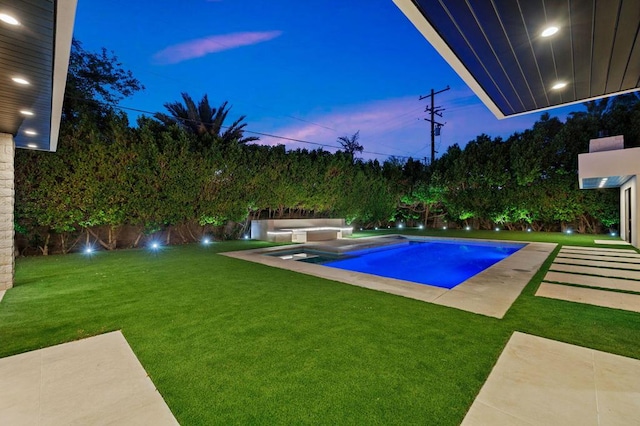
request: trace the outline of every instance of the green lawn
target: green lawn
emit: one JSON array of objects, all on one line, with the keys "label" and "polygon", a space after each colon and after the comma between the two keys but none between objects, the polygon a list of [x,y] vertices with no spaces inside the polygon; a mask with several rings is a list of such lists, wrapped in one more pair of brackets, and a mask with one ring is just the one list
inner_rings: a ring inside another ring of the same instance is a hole
[{"label": "green lawn", "polygon": [[[500,320],[221,256],[216,252],[261,247],[263,243],[239,241],[214,244],[208,248],[195,245],[166,248],[156,256],[140,249],[96,254],[91,260],[80,254],[18,259],[14,289],[8,291],[0,305],[0,357],[120,329],[181,424],[426,424],[459,425],[513,331],[520,331],[640,359],[640,314],[534,297],[534,292],[551,260],[546,263],[504,318]],[[589,244],[594,238],[535,233],[536,237],[568,244]],[[533,234],[500,232],[499,238],[532,240]],[[474,237],[488,238],[482,232],[471,232]]]}]

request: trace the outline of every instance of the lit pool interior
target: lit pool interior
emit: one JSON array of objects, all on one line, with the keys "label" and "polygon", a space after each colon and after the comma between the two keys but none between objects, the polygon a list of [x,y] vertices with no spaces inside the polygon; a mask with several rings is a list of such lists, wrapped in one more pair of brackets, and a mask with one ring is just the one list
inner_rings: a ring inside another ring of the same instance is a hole
[{"label": "lit pool interior", "polygon": [[526,245],[517,243],[453,241],[412,241],[401,244],[368,249],[350,252],[338,258],[319,256],[322,260],[313,261],[316,255],[302,255],[308,258],[298,260],[318,262],[324,266],[413,282],[450,289],[506,258]]},{"label": "lit pool interior", "polygon": [[306,248],[292,249],[269,253],[269,256],[276,256],[282,259],[318,264],[332,268],[375,275],[450,289],[458,285],[502,260],[524,247],[527,244],[489,241],[430,240],[404,240],[403,242],[342,253],[331,253],[315,249]]}]

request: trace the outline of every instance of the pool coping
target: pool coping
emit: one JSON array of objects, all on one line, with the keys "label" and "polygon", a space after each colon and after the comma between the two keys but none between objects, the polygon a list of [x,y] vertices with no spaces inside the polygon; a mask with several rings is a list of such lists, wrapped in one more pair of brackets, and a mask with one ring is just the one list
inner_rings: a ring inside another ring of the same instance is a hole
[{"label": "pool coping", "polygon": [[558,244],[548,243],[479,239],[420,237],[396,235],[387,235],[383,237],[374,237],[354,239],[354,243],[359,242],[368,242],[374,239],[396,237],[405,238],[411,241],[450,240],[476,242],[487,242],[507,244],[516,243],[526,244],[523,248],[450,290],[438,287],[363,273],[343,270],[305,262],[281,259],[275,256],[265,256],[270,252],[286,250],[294,248],[312,248],[317,249],[323,246],[319,243],[307,243],[222,253],[221,255],[314,276],[426,302],[459,309],[501,319]]}]

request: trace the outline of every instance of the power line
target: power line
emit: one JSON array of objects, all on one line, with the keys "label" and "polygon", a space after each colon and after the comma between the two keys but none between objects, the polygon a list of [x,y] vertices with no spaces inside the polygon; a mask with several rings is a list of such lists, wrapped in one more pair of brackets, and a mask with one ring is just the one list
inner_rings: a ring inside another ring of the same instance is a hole
[{"label": "power line", "polygon": [[[272,138],[282,140],[313,145],[316,146],[342,149],[342,146],[333,145],[326,143],[322,143],[287,137],[268,133],[243,129],[243,132]],[[92,102],[111,107],[117,109],[137,112],[153,116],[156,112],[130,107],[126,107],[118,105],[113,105],[96,100],[91,100],[65,95],[65,97],[88,102]],[[407,159],[412,157],[385,153],[370,151],[364,151],[363,149],[362,153],[390,157],[403,158]],[[180,121],[186,122],[199,123],[199,121],[189,119],[179,118]],[[222,128],[228,129],[230,126],[221,125]]]}]

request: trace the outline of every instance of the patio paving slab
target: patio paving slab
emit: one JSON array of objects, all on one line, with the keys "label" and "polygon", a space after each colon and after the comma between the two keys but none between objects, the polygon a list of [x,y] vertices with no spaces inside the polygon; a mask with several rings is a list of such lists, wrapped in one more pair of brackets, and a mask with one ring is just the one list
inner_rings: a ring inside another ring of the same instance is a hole
[{"label": "patio paving slab", "polygon": [[584,266],[573,265],[565,264],[553,263],[549,269],[553,271],[592,275],[610,277],[640,280],[640,271],[635,271],[603,268]]},{"label": "patio paving slab", "polygon": [[176,420],[121,333],[118,331],[0,359],[0,425],[104,425],[108,424],[129,425],[178,425]]},{"label": "patio paving slab", "polygon": [[549,281],[555,282],[573,284],[592,287],[608,288],[618,290],[631,291],[640,293],[640,281],[629,280],[582,275],[549,271],[544,278],[544,281],[551,282]]},{"label": "patio paving slab", "polygon": [[537,296],[599,306],[636,312],[640,312],[640,295],[587,288],[575,287],[565,285],[542,282],[535,295]]},{"label": "patio paving slab", "polygon": [[598,256],[605,256],[627,258],[632,258],[636,257],[637,253],[631,250],[625,250],[625,252],[611,252],[599,250],[589,251],[578,250],[570,249],[566,249],[564,248],[560,250],[560,253],[573,254],[578,254]]},{"label": "patio paving slab", "polygon": [[589,266],[605,268],[636,270],[640,271],[640,263],[638,262],[633,263],[592,260],[579,259],[567,258],[563,256],[557,256],[553,263],[561,263],[577,265]]},{"label": "patio paving slab", "polygon": [[466,426],[485,425],[499,426],[518,425],[608,425],[636,424],[640,410],[640,360],[633,359],[526,334],[514,332],[462,423]]},{"label": "patio paving slab", "polygon": [[640,264],[640,254],[632,255],[619,256],[599,255],[585,254],[574,252],[569,252],[561,250],[558,255],[558,257],[565,258],[606,261],[620,262],[631,263],[636,263]]},{"label": "patio paving slab", "polygon": [[594,240],[595,245],[596,244],[613,245],[626,245],[630,246],[631,244],[623,240]]},{"label": "patio paving slab", "polygon": [[574,246],[563,246],[562,249],[577,250],[588,252],[589,251],[594,251],[606,253],[636,253],[634,249],[628,248],[630,249],[620,249],[602,248],[594,247]]}]

